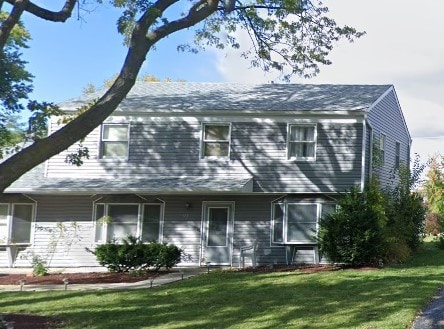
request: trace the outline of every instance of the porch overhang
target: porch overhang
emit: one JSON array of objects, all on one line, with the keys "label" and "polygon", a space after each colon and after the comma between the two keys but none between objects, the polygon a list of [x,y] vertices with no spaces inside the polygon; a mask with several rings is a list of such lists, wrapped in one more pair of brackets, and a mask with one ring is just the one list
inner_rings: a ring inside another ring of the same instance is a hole
[{"label": "porch overhang", "polygon": [[132,179],[128,178],[90,179],[81,178],[77,179],[73,178],[47,178],[41,181],[34,181],[31,185],[25,186],[18,184],[14,184],[5,190],[5,193],[40,194],[68,194],[72,195],[93,194],[124,194],[128,193],[149,194],[216,194],[225,193],[236,194],[253,193],[253,177],[249,176],[219,177],[204,177],[182,176],[180,177],[164,177]]}]

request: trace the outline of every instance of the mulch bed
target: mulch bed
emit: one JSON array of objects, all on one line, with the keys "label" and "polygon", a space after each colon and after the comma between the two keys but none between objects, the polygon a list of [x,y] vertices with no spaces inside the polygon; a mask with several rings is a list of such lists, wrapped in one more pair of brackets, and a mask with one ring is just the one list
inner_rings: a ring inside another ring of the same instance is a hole
[{"label": "mulch bed", "polygon": [[59,328],[62,326],[63,322],[54,317],[42,316],[22,314],[0,314],[0,329],[38,329]]},{"label": "mulch bed", "polygon": [[166,274],[168,272],[155,272],[157,273],[150,272],[137,274],[131,273],[120,273],[98,272],[94,272],[90,273],[75,273],[51,274],[44,276],[35,276],[23,274],[0,274],[0,285],[20,285],[19,281],[22,279],[26,280],[25,285],[34,284],[57,284],[64,285],[63,279],[68,279],[69,284],[80,284],[103,283],[111,283],[136,282],[146,280]]}]

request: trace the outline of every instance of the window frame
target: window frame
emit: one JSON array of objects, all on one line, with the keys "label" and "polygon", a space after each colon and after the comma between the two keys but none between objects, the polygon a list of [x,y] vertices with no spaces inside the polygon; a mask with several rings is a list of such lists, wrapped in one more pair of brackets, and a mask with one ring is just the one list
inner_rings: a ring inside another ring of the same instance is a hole
[{"label": "window frame", "polygon": [[[100,233],[101,239],[98,239],[98,225],[97,221],[101,218],[109,216],[109,206],[133,206],[137,205],[138,207],[136,228],[136,232],[135,236],[142,239],[143,237],[143,226],[144,222],[145,206],[152,205],[160,206],[159,213],[159,228],[158,237],[156,242],[162,243],[163,241],[164,208],[164,203],[158,202],[135,203],[133,202],[127,203],[129,202],[95,202],[93,208],[93,222],[94,226],[93,233],[93,240],[95,244],[102,244],[112,242],[108,238],[108,224],[106,220],[100,224],[102,227]],[[103,217],[97,218],[97,206],[104,206],[104,212]],[[121,240],[117,238],[117,242],[121,242]],[[151,241],[145,241],[141,240],[146,243]]]},{"label": "window frame", "polygon": [[[232,126],[231,122],[203,122],[201,125],[201,137],[200,154],[200,158],[203,159],[230,159],[231,151],[231,136]],[[227,140],[206,140],[205,137],[205,128],[208,126],[223,126],[228,127],[228,136]],[[228,143],[228,151],[227,155],[218,156],[212,155],[205,155],[205,145],[208,143]]]},{"label": "window frame", "polygon": [[[102,123],[100,132],[99,151],[99,158],[103,160],[125,159],[123,160],[125,160],[129,158],[129,151],[130,129],[130,124],[128,123]],[[123,156],[106,156],[104,155],[105,143],[109,143],[107,142],[126,142],[126,154]],[[108,126],[126,126],[127,128],[127,133],[126,140],[114,139],[108,139],[110,138],[105,139],[104,137],[105,127]]]},{"label": "window frame", "polygon": [[383,133],[380,133],[379,143],[378,147],[380,155],[382,165],[386,164],[385,163],[385,157],[387,145],[387,135]]},{"label": "window frame", "polygon": [[[287,159],[290,160],[300,161],[307,162],[312,162],[316,161],[317,145],[318,134],[317,123],[292,123],[287,125]],[[296,141],[291,140],[291,133],[293,127],[310,127],[314,128],[314,132],[313,141],[307,140],[294,140]],[[291,145],[298,144],[314,144],[313,149],[313,156],[299,156],[291,154]]]},{"label": "window frame", "polygon": [[[283,201],[279,202],[272,202],[271,234],[271,245],[313,245],[318,243],[314,240],[308,240],[290,241],[288,238],[288,216],[289,212],[288,207],[290,205],[307,205],[316,206],[316,220],[315,222],[316,232],[314,236],[315,238],[318,234],[319,228],[320,214],[323,203],[317,202],[311,202],[305,201],[301,202],[295,201]],[[276,205],[284,206],[280,208],[283,210],[282,230],[282,234],[281,241],[276,241],[275,222],[275,210]],[[306,223],[314,223],[312,222],[303,222]]]},{"label": "window frame", "polygon": [[[34,226],[36,214],[36,204],[29,202],[10,202],[12,203],[4,202],[0,202],[0,206],[6,206],[7,208],[5,226],[6,236],[0,236],[0,244],[15,244],[19,245],[21,244],[28,245],[32,244],[34,237]],[[16,206],[31,206],[31,217],[29,223],[29,241],[15,242],[12,239],[12,231],[13,223],[15,215],[15,210]]]},{"label": "window frame", "polygon": [[394,166],[396,170],[398,170],[400,169],[401,161],[401,142],[397,141],[395,143],[395,166]]}]

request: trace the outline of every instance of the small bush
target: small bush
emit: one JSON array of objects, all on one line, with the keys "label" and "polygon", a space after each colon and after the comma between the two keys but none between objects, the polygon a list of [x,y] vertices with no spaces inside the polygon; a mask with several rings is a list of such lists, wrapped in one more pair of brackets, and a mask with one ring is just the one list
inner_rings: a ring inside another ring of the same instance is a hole
[{"label": "small bush", "polygon": [[107,267],[109,271],[114,272],[145,271],[152,269],[157,271],[162,267],[169,269],[174,266],[180,261],[182,252],[177,246],[164,243],[151,242],[145,243],[133,236],[129,236],[121,242],[123,243],[110,242],[96,247],[94,251],[86,249],[95,255],[100,265]]},{"label": "small bush", "polygon": [[442,232],[442,228],[440,216],[438,214],[434,213],[428,213],[426,217],[425,224],[425,232],[426,234],[436,236]]},{"label": "small bush", "polygon": [[393,239],[389,239],[386,241],[386,245],[384,253],[384,263],[391,264],[401,264],[406,262],[410,256],[411,256],[412,252],[406,241]]},{"label": "small bush", "polygon": [[444,249],[444,234],[442,233],[440,233],[437,237],[437,247],[440,249]]},{"label": "small bush", "polygon": [[46,261],[41,258],[41,257],[37,255],[33,255],[32,257],[31,264],[33,268],[33,275],[36,276],[44,276],[48,274],[48,269]]}]

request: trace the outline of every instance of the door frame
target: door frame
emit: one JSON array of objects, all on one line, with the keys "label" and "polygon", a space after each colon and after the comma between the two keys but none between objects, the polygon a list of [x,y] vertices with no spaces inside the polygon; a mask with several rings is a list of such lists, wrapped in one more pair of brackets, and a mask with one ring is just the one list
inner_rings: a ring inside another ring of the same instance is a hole
[{"label": "door frame", "polygon": [[200,251],[200,259],[199,263],[202,267],[207,262],[204,260],[205,254],[205,249],[207,248],[208,230],[208,216],[210,208],[228,208],[227,246],[229,254],[229,258],[227,263],[223,262],[219,263],[212,263],[212,265],[225,265],[232,266],[233,252],[234,223],[235,203],[234,201],[203,201],[202,204],[201,232]]}]

